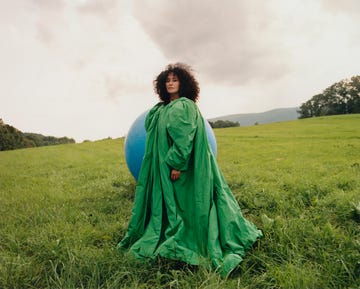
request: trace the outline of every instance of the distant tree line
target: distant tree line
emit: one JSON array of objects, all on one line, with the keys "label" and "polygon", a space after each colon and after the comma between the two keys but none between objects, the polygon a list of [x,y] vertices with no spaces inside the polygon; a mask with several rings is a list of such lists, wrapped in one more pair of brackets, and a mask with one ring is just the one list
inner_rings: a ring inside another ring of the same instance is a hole
[{"label": "distant tree line", "polygon": [[213,122],[209,121],[210,126],[213,128],[221,128],[232,127],[236,127],[240,126],[240,123],[238,122],[234,122],[227,120],[217,120]]},{"label": "distant tree line", "polygon": [[51,136],[45,136],[40,134],[30,133],[24,133],[12,126],[4,123],[3,119],[0,119],[0,151],[11,150],[23,148],[29,148],[33,147],[54,145],[61,144],[71,143],[75,143],[75,139],[64,137],[58,138]]},{"label": "distant tree line", "polygon": [[350,79],[346,79],[336,83],[327,88],[320,94],[315,95],[309,100],[302,104],[297,112],[300,114],[299,118],[306,118],[320,116],[330,115],[347,114],[360,113],[360,76],[354,76]]}]

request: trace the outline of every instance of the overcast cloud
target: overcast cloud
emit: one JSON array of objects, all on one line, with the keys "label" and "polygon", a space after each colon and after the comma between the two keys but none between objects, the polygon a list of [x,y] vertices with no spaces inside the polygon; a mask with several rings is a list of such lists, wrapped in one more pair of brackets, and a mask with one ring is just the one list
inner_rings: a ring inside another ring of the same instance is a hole
[{"label": "overcast cloud", "polygon": [[224,1],[220,4],[217,0],[201,1],[170,1],[157,1],[159,9],[151,9],[152,5],[153,1],[136,1],[135,14],[154,41],[159,44],[166,57],[180,59],[192,64],[213,82],[234,85],[243,85],[253,80],[258,80],[279,78],[289,71],[288,63],[284,59],[289,57],[289,53],[281,43],[281,39],[276,33],[276,18],[272,16],[271,5],[262,5],[268,1],[257,0],[253,1],[242,1],[232,0]]},{"label": "overcast cloud", "polygon": [[206,118],[236,113],[259,112],[275,108],[298,106],[333,83],[360,73],[360,63],[358,55],[360,48],[360,2],[356,0],[337,1],[333,0],[249,0],[201,1],[179,0],[168,1],[164,0],[18,0],[12,1],[0,0],[0,82],[0,118],[19,129],[49,135],[74,137],[77,141],[123,136],[137,116],[158,101],[152,90],[152,80],[170,62],[186,62],[193,67],[200,82],[201,91],[199,107]]}]

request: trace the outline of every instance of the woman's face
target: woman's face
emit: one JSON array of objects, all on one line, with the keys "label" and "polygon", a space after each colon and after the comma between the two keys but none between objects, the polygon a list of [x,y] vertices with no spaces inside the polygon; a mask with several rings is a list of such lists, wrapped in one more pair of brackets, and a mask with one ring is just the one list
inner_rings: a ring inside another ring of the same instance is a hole
[{"label": "woman's face", "polygon": [[168,74],[166,81],[166,86],[167,92],[171,95],[175,95],[179,93],[180,83],[179,79],[178,78],[175,74],[171,72],[171,73]]}]

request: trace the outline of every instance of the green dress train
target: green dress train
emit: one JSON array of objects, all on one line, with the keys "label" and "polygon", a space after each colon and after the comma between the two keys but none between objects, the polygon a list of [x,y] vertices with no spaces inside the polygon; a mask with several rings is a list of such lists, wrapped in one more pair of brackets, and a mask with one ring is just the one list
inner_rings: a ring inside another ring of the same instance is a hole
[{"label": "green dress train", "polygon": [[[192,100],[182,97],[166,105],[159,103],[152,108],[148,114],[145,123],[147,135],[145,153],[137,184],[133,209],[126,235],[117,246],[118,251],[129,249],[137,258],[153,258],[157,256],[183,261],[193,265],[210,265],[218,270],[222,275],[226,275],[234,269],[242,260],[246,252],[258,238],[262,237],[262,232],[256,228],[254,224],[243,217],[239,206],[224,178],[217,164],[209,145],[203,118],[200,113],[197,106]],[[174,182],[170,178],[170,172],[172,168],[181,171],[180,178]]]}]

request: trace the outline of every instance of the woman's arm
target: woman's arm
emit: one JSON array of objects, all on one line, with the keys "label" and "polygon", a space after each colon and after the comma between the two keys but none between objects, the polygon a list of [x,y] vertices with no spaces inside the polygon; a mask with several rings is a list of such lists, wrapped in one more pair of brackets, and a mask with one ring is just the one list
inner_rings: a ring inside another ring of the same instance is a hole
[{"label": "woman's arm", "polygon": [[197,119],[197,111],[195,103],[187,99],[185,100],[177,101],[169,110],[168,122],[167,127],[168,134],[172,141],[172,145],[168,151],[166,156],[165,161],[172,169],[171,178],[177,179],[180,174],[179,172],[187,169],[189,160],[193,149],[193,142],[197,127],[196,123]]}]

